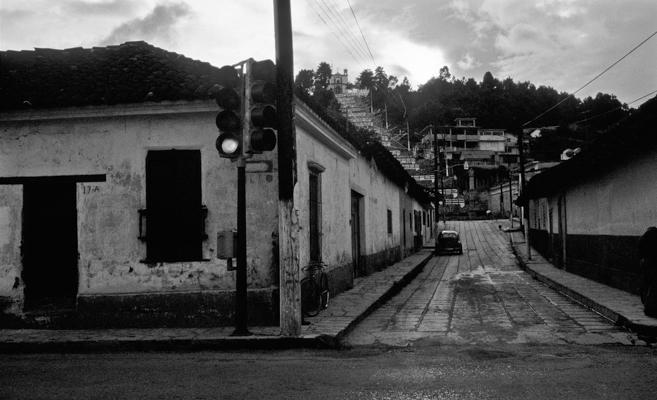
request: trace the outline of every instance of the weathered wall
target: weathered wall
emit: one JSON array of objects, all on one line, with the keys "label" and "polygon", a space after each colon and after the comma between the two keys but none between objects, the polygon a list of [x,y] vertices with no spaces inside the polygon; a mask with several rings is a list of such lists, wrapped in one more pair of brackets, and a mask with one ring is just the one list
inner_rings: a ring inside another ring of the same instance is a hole
[{"label": "weathered wall", "polygon": [[20,222],[21,220],[22,200],[22,187],[19,185],[0,185],[0,310],[7,308],[10,312],[16,313],[20,311],[22,307],[22,295],[23,287],[21,277],[21,257],[20,248],[22,227]]},{"label": "weathered wall", "polygon": [[[422,210],[421,206],[379,171],[374,161],[365,159],[357,150],[322,122],[308,109],[302,105],[297,105],[297,145],[298,181],[295,196],[295,206],[299,211],[301,229],[299,238],[301,267],[307,265],[309,260],[308,203],[308,190],[309,163],[319,165],[325,169],[321,174],[322,196],[322,259],[328,266],[329,274],[338,291],[351,285],[354,273],[353,268],[351,221],[351,190],[363,196],[360,202],[361,222],[361,258],[365,273],[389,264],[402,256],[403,237],[402,226],[402,210],[412,214],[413,210]],[[413,233],[407,218],[406,222],[407,236],[406,246],[409,254],[413,247]],[[387,210],[392,211],[392,233],[387,232]]]},{"label": "weathered wall", "polygon": [[[320,239],[322,260],[327,266],[326,271],[331,278],[331,289],[335,293],[353,285],[351,267],[352,262],[350,217],[349,159],[356,155],[355,150],[345,141],[335,135],[330,135],[329,128],[312,115],[311,111],[299,108],[297,112],[304,116],[297,125],[297,174],[298,180],[295,192],[295,207],[298,211],[300,225],[299,238],[299,265],[303,268],[310,263],[309,194],[309,172],[312,165],[325,169],[320,173],[321,199],[321,232]],[[327,142],[331,138],[335,142]]]},{"label": "weathered wall", "polygon": [[[234,164],[218,156],[214,143],[217,133],[214,123],[216,105],[209,103],[187,103],[178,105],[93,108],[88,110],[42,112],[29,115],[4,115],[1,123],[0,146],[0,177],[14,177],[105,174],[106,182],[79,183],[77,192],[79,271],[79,296],[171,292],[230,291],[234,290],[234,273],[226,270],[226,262],[216,258],[216,232],[236,227],[236,169]],[[146,245],[138,239],[138,210],[146,207],[145,188],[145,161],[148,150],[196,149],[201,151],[202,189],[202,203],[209,208],[206,226],[207,239],[203,243],[203,261],[149,264],[139,262],[146,257]],[[277,284],[277,273],[273,267],[272,234],[277,233],[277,185],[275,171],[247,173],[247,220],[249,245],[248,266],[249,289],[269,288]],[[15,294],[11,289],[21,271],[19,256],[21,216],[21,185],[0,186],[0,239],[3,243],[0,258],[0,295]]]},{"label": "weathered wall", "polygon": [[[654,183],[657,178],[657,150],[654,150],[608,172],[563,190],[564,199],[566,243],[566,259],[565,268],[570,271],[631,292],[637,292],[640,283],[637,248],[638,238],[650,226],[657,226],[657,187]],[[562,254],[561,241],[558,236],[559,230],[558,195],[549,198],[530,201],[530,226],[534,231],[532,238],[537,248],[557,264],[561,263]],[[551,214],[553,236],[549,235]]]}]

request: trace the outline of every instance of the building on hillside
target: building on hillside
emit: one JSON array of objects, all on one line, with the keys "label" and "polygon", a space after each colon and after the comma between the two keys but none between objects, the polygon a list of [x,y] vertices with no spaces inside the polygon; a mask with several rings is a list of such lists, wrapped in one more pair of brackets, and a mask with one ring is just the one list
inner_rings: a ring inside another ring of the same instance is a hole
[{"label": "building on hillside", "polygon": [[[452,125],[435,127],[438,152],[440,175],[445,179],[450,179],[452,185],[459,191],[458,200],[451,201],[457,206],[447,211],[453,214],[466,214],[470,216],[484,216],[489,208],[488,199],[488,192],[491,187],[507,180],[509,171],[517,170],[519,163],[519,151],[516,137],[502,129],[488,129],[477,126],[475,118],[457,118]],[[418,145],[418,152],[423,155],[424,161],[417,173],[412,174],[418,182],[429,188],[433,187],[434,178],[430,172],[433,171],[434,145],[434,132],[428,132]]]},{"label": "building on hillside", "polygon": [[[215,118],[219,110],[210,93],[218,79],[219,68],[140,42],[130,42],[116,46],[60,50],[0,51],[0,277],[0,320],[3,326],[48,323],[52,326],[114,327],[129,326],[209,326],[233,323],[235,278],[226,261],[218,258],[218,233],[236,228],[236,164],[217,155]],[[296,99],[297,188],[295,198],[300,227],[298,260],[301,268],[315,262],[324,262],[333,294],[352,287],[354,278],[382,268],[410,253],[432,237],[433,212],[427,196],[380,144],[362,145],[331,125],[312,104]],[[251,158],[247,164],[248,305],[251,324],[278,324],[279,283],[276,150]]]},{"label": "building on hillside", "polygon": [[528,183],[518,202],[529,208],[530,243],[554,264],[566,270],[633,293],[638,293],[641,280],[637,250],[638,238],[651,226],[657,226],[657,187],[654,183],[657,177],[657,137],[653,132],[657,121],[657,97],[643,104],[633,115],[617,125],[574,157],[536,175]]},{"label": "building on hillside", "polygon": [[328,89],[332,90],[336,94],[346,93],[348,84],[348,70],[344,68],[343,74],[337,73],[332,74],[329,80],[329,84]]}]

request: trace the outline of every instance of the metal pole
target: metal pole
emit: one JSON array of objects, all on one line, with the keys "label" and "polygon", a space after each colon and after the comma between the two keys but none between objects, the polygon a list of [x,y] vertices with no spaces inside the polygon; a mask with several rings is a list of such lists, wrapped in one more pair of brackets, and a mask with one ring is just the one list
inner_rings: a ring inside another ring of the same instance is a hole
[{"label": "metal pole", "polygon": [[[438,167],[439,166],[438,159],[438,155],[437,136],[436,131],[433,130],[433,126],[429,128],[433,137],[433,144],[434,166],[434,201],[436,210],[439,210],[438,183],[438,178],[439,174]],[[435,246],[434,250],[435,254],[438,250],[438,238],[437,229],[434,233]],[[434,223],[437,227],[437,220],[434,216]]]},{"label": "metal pole", "polygon": [[446,200],[444,188],[444,183],[443,176],[441,173],[441,189],[443,200],[443,204],[442,208],[443,212],[443,223],[446,227]]},{"label": "metal pole", "polygon": [[[524,141],[524,135],[523,128],[521,127],[517,130],[517,134],[519,145],[520,171],[520,193],[524,193],[526,184],[525,177],[525,172]],[[529,234],[528,207],[522,207],[521,227],[524,226],[525,239],[527,255],[528,259],[531,259],[531,248]]]},{"label": "metal pole", "polygon": [[502,179],[499,179],[499,175],[498,173],[499,187],[500,191],[499,195],[500,207],[500,214],[502,218],[504,218],[505,212],[504,208],[503,193],[503,187],[504,185]]},{"label": "metal pole", "polygon": [[512,194],[513,196],[512,189],[512,177],[510,168],[509,167],[508,174],[509,194],[510,213],[509,214],[510,226],[512,229],[514,224],[513,217],[513,199]]},{"label": "metal pole", "polygon": [[282,336],[298,336],[301,332],[300,271],[299,264],[298,235],[299,224],[294,209],[294,190],[297,180],[296,138],[294,121],[293,68],[293,50],[290,0],[274,0],[277,83],[278,147],[278,185],[279,193],[278,216],[279,278],[280,331]]},{"label": "metal pole", "polygon": [[241,336],[250,335],[247,326],[248,315],[247,314],[247,269],[246,222],[246,205],[245,188],[246,184],[245,175],[245,159],[240,157],[237,162],[238,179],[237,186],[237,229],[238,243],[237,260],[236,283],[236,304],[235,327],[234,336]]}]

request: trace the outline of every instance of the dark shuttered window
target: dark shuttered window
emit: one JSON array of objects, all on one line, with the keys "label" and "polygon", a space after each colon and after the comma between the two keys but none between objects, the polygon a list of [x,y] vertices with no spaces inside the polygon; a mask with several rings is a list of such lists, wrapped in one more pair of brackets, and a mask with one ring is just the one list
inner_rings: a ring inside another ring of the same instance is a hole
[{"label": "dark shuttered window", "polygon": [[315,170],[309,170],[309,217],[310,239],[310,260],[318,262],[321,261],[321,188],[321,175],[319,171]]},{"label": "dark shuttered window", "polygon": [[165,151],[148,151],[146,161],[146,226],[147,262],[170,262],[202,260],[202,242],[205,238],[205,216],[201,198],[201,156],[199,150],[169,150]]}]

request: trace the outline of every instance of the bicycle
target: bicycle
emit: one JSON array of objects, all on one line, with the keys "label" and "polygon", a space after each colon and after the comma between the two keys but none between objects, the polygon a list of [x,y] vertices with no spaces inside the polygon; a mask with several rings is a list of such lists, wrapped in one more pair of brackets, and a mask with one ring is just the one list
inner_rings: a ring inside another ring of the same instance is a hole
[{"label": "bicycle", "polygon": [[320,311],[327,308],[329,303],[330,295],[327,276],[324,272],[324,264],[320,262],[318,263],[313,263],[302,269],[308,272],[308,275],[301,280],[301,300],[302,312],[304,316],[311,317],[318,315]]}]

